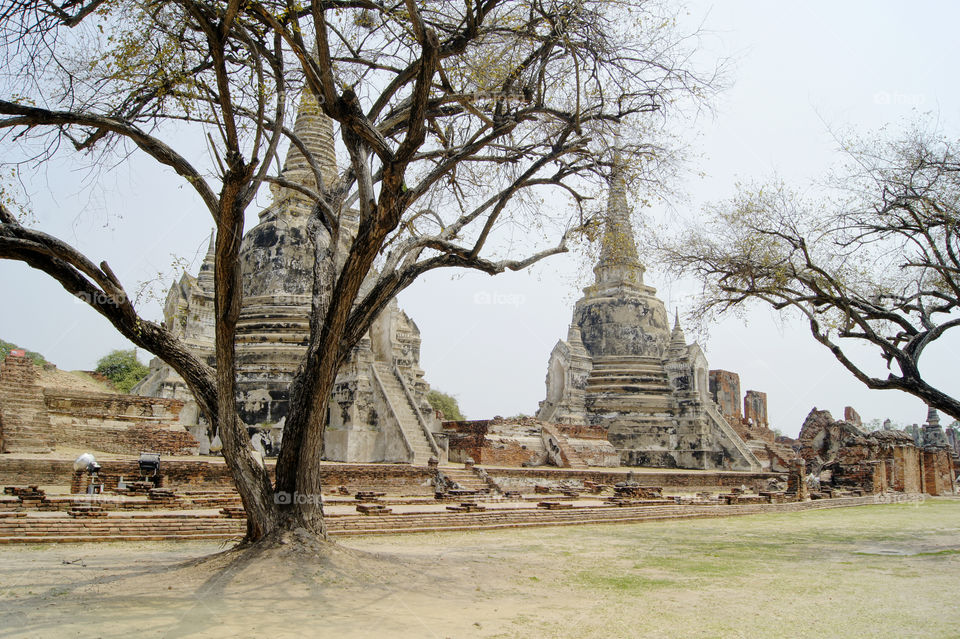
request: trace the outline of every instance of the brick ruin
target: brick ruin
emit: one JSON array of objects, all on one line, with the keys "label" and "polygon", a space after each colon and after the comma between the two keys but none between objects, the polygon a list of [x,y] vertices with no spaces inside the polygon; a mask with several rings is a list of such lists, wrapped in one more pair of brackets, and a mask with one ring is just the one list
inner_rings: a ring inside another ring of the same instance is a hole
[{"label": "brick ruin", "polygon": [[758,428],[769,428],[769,422],[767,414],[767,398],[766,393],[749,389],[744,396],[744,411],[743,418],[750,426]]},{"label": "brick ruin", "polygon": [[[455,474],[446,461],[488,466],[490,482],[517,490],[617,482],[619,465],[712,471],[694,475],[645,475],[645,480],[682,488],[747,487],[760,491],[790,476],[793,499],[805,498],[805,472],[819,476],[823,491],[853,490],[869,494],[885,491],[951,493],[960,445],[953,430],[943,433],[934,410],[921,430],[866,433],[855,410],[848,408],[842,421],[815,409],[807,419],[795,451],[770,429],[765,392],[741,389],[737,373],[710,369],[700,346],[687,341],[677,317],[671,329],[665,306],[645,280],[630,224],[623,178],[615,171],[611,181],[600,259],[594,269],[595,281],[576,304],[567,337],[555,345],[548,364],[545,396],[536,417],[439,423],[425,398],[428,389],[420,364],[420,331],[394,300],[371,327],[339,372],[330,402],[324,459],[350,463],[326,469],[324,482],[351,490],[383,486],[421,496],[434,491],[437,472]],[[237,342],[239,407],[255,444],[266,454],[278,450],[287,408],[287,390],[307,345],[313,255],[305,232],[310,205],[296,190],[273,186],[273,203],[260,213],[260,223],[246,234],[241,247],[243,299]],[[184,381],[159,359],[131,396],[40,387],[32,360],[11,355],[0,368],[0,452],[43,453],[59,447],[129,455],[148,450],[173,455],[208,453],[214,445]],[[213,365],[213,240],[197,275],[185,275],[168,293],[163,322],[190,348]],[[321,163],[321,180],[336,176],[332,126],[306,95],[295,128]],[[223,464],[166,465],[166,480],[172,487],[231,489]],[[290,149],[282,174],[288,181],[317,186],[298,149]],[[109,489],[136,471],[134,462],[105,461],[104,482]],[[89,477],[68,472],[75,491],[84,491]],[[343,242],[349,242],[352,225],[347,217]],[[432,457],[447,471],[426,468]],[[30,473],[44,475],[38,466],[27,464]]]},{"label": "brick ruin", "polygon": [[470,459],[479,464],[495,466],[534,467],[549,465],[564,468],[615,467],[619,465],[619,454],[610,443],[603,428],[578,425],[550,424],[534,418],[525,417],[506,419],[498,417],[490,420],[444,422],[442,436],[447,441],[450,461],[462,463]]},{"label": "brick ruin", "polygon": [[711,396],[723,416],[743,440],[760,462],[763,468],[783,472],[790,468],[790,461],[796,456],[789,445],[770,428],[767,410],[767,395],[763,392],[748,389],[742,396],[739,374],[732,372],[718,369],[709,371],[709,388]]},{"label": "brick ruin", "polygon": [[[887,429],[870,432],[862,430],[858,417],[852,409],[845,410],[845,417],[854,419],[834,420],[830,412],[813,408],[805,420],[798,439],[799,445],[798,455],[806,462],[807,471],[818,480],[821,489],[857,488],[871,494],[890,490],[907,493],[925,493],[931,495],[952,494],[958,469],[955,457],[946,442],[932,440],[928,445],[918,446],[911,435],[904,431]],[[940,425],[935,422],[933,430]]]},{"label": "brick ruin", "polygon": [[178,420],[184,403],[179,400],[141,397],[106,393],[80,392],[42,387],[37,382],[38,372],[32,359],[11,353],[0,365],[0,450],[5,453],[46,453],[56,448],[89,449],[110,453],[135,454],[147,450],[174,455],[197,454],[197,442]]}]

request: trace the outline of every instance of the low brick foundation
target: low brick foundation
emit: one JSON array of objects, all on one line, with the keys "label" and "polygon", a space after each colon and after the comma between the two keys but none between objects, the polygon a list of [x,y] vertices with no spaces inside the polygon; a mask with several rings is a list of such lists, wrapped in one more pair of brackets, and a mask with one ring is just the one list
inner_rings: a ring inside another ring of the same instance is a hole
[{"label": "low brick foundation", "polygon": [[659,472],[646,470],[634,473],[606,471],[591,469],[530,468],[526,469],[498,468],[486,468],[487,472],[502,490],[512,490],[532,493],[535,485],[558,485],[562,482],[581,484],[588,482],[599,484],[614,485],[630,479],[642,486],[658,486],[669,492],[693,492],[718,488],[735,488],[743,486],[756,490],[767,490],[771,480],[786,481],[786,475],[781,473],[711,472]]},{"label": "low brick foundation", "polygon": [[[645,521],[804,511],[875,504],[875,497],[853,497],[792,503],[717,505],[662,505],[634,507],[594,507],[555,509],[539,509],[535,508],[423,513],[386,513],[375,516],[359,515],[332,515],[325,518],[331,535],[388,534],[586,524],[636,523]],[[245,520],[226,516],[216,517],[176,514],[168,515],[74,518],[62,516],[0,518],[0,543],[58,543],[69,542],[231,539],[239,540],[243,534]]]}]

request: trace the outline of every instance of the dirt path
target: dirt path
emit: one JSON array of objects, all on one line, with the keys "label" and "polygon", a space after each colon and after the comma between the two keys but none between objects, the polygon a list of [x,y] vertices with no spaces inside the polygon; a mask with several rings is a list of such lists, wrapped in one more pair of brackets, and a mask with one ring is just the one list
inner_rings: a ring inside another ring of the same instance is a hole
[{"label": "dirt path", "polygon": [[931,500],[919,506],[895,505],[707,520],[355,538],[342,542],[349,549],[310,559],[282,548],[261,556],[211,555],[221,549],[215,544],[91,544],[0,548],[0,637],[246,637],[259,633],[271,637],[746,637],[956,637],[960,614],[953,602],[960,593],[960,500]]}]

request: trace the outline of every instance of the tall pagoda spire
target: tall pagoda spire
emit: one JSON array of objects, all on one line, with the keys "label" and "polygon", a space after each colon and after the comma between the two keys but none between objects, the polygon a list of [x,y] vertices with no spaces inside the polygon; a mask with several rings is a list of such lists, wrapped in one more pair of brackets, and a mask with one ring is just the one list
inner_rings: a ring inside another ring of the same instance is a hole
[{"label": "tall pagoda spire", "polygon": [[680,323],[678,309],[675,309],[675,317],[673,331],[672,329],[669,350],[674,357],[682,357],[687,349],[686,339]]},{"label": "tall pagoda spire", "polygon": [[626,187],[621,158],[617,155],[611,172],[607,211],[599,261],[594,269],[597,284],[623,281],[643,285],[643,274],[645,269],[639,260],[626,197]]},{"label": "tall pagoda spire", "polygon": [[[329,186],[337,177],[337,171],[332,121],[323,113],[316,95],[307,87],[302,92],[293,131],[303,143],[318,165],[324,185]],[[298,147],[291,143],[280,175],[285,179],[313,189],[317,188],[315,176],[305,157]],[[275,199],[281,198],[287,191],[280,189],[274,189]]]},{"label": "tall pagoda spire", "polygon": [[214,291],[214,273],[215,251],[215,230],[212,230],[210,236],[207,252],[201,264],[198,274],[197,282],[201,290],[212,295]]}]

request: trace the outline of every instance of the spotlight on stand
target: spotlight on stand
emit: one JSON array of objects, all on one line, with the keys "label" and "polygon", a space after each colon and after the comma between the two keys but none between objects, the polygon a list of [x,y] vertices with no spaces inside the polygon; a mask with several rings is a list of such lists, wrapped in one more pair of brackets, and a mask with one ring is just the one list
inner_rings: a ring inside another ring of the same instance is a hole
[{"label": "spotlight on stand", "polygon": [[84,453],[75,460],[73,467],[75,472],[85,472],[91,477],[87,489],[87,494],[101,493],[103,486],[99,479],[98,474],[102,467],[96,461],[94,456],[89,453]]},{"label": "spotlight on stand", "polygon": [[139,456],[138,461],[138,465],[141,479],[151,480],[156,484],[159,477],[160,457],[159,453],[142,452]]}]

